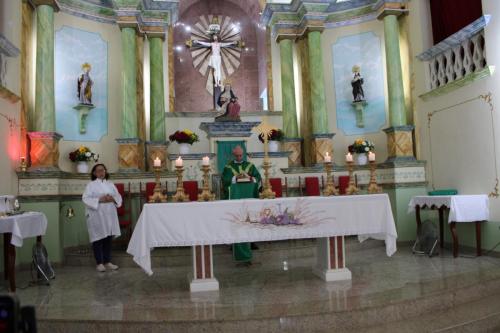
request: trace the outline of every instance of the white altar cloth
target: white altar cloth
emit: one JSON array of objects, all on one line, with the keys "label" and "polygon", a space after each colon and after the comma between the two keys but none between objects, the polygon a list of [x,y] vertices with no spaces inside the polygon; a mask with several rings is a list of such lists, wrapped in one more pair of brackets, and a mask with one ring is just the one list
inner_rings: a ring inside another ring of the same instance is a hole
[{"label": "white altar cloth", "polygon": [[397,235],[388,194],[367,195],[326,197],[299,197],[268,200],[248,199],[225,201],[145,204],[142,212],[136,225],[127,250],[134,260],[148,275],[152,275],[150,251],[156,247],[206,245],[307,238],[324,238],[334,236],[358,235],[362,238],[370,237],[385,240],[386,254],[390,256],[395,253]]},{"label": "white altar cloth", "polygon": [[17,247],[21,247],[23,244],[23,239],[36,236],[45,235],[47,224],[46,216],[42,213],[38,212],[27,212],[22,214],[10,216],[4,216],[0,217],[0,233],[12,233],[11,244]]},{"label": "white altar cloth", "polygon": [[415,196],[410,201],[408,211],[410,213],[414,211],[417,205],[421,207],[425,205],[429,208],[434,205],[438,208],[444,206],[450,209],[448,220],[448,223],[455,222],[466,222],[485,221],[489,220],[489,199],[487,195],[451,195],[447,196]]}]

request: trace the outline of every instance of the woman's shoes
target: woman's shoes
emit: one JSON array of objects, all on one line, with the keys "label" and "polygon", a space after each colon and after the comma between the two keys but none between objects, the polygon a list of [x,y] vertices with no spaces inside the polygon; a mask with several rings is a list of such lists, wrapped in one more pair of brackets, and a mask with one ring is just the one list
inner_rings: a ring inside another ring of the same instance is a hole
[{"label": "woman's shoes", "polygon": [[105,272],[106,270],[105,266],[102,264],[100,264],[96,266],[96,270],[99,272]]},{"label": "woman's shoes", "polygon": [[108,263],[106,263],[105,266],[108,270],[116,270],[120,267],[116,265],[115,265],[110,262]]}]

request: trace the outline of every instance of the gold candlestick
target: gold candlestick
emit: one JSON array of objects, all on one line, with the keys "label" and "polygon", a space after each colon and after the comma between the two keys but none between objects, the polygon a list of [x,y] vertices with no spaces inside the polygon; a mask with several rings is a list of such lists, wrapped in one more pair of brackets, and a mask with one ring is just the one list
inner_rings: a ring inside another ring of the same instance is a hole
[{"label": "gold candlestick", "polygon": [[374,161],[369,161],[370,169],[370,180],[368,188],[368,193],[373,194],[382,192],[382,188],[377,185],[376,178],[376,162]]},{"label": "gold candlestick", "polygon": [[260,199],[274,199],[276,196],[275,192],[272,191],[272,189],[269,178],[269,168],[271,167],[271,163],[267,160],[266,156],[265,156],[263,164],[264,174],[263,189],[262,193],[259,194]]},{"label": "gold candlestick", "polygon": [[324,165],[327,176],[327,180],[325,190],[324,188],[323,194],[326,196],[338,195],[338,191],[335,187],[332,172],[333,167],[333,163],[331,162],[325,162]]},{"label": "gold candlestick", "polygon": [[349,174],[349,184],[347,189],[346,190],[346,194],[349,195],[357,194],[359,191],[360,190],[356,187],[354,178],[353,169],[353,162],[351,161],[347,161],[347,165]]},{"label": "gold candlestick", "polygon": [[209,186],[209,178],[210,166],[208,165],[202,165],[201,171],[202,169],[203,173],[203,182],[202,193],[198,196],[198,201],[213,201],[215,198],[215,194],[211,193]]},{"label": "gold candlestick", "polygon": [[27,170],[27,166],[26,159],[23,157],[21,157],[20,166],[20,171],[22,172],[26,172]]},{"label": "gold candlestick", "polygon": [[156,184],[154,189],[154,193],[149,197],[149,203],[162,203],[167,202],[167,196],[162,193],[162,191],[160,179],[161,167],[154,167],[153,170],[155,174],[155,180]]},{"label": "gold candlestick", "polygon": [[172,199],[175,202],[182,202],[189,201],[189,197],[185,194],[183,186],[183,167],[181,166],[176,166],[177,180],[177,187],[176,192]]}]

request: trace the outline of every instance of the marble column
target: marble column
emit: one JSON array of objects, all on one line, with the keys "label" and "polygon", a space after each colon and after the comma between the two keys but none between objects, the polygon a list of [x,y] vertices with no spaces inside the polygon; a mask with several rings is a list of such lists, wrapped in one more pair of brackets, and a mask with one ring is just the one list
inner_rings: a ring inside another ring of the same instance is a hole
[{"label": "marble column", "polygon": [[386,55],[387,80],[389,100],[389,109],[390,127],[384,130],[387,134],[388,156],[388,162],[406,161],[415,160],[413,149],[413,142],[412,133],[414,126],[408,124],[405,105],[403,79],[400,50],[399,27],[398,16],[404,13],[406,10],[394,10],[394,8],[387,7],[382,10],[378,18],[383,20],[384,24],[385,47]]},{"label": "marble column", "polygon": [[332,139],[335,134],[329,133],[324,81],[324,69],[322,55],[321,32],[317,30],[308,32],[307,39],[308,39],[309,71],[310,92],[311,104],[312,128],[313,136],[311,158],[313,164],[322,163],[327,152],[333,157],[333,146]]},{"label": "marble column", "polygon": [[132,172],[139,171],[144,164],[144,148],[141,141],[138,136],[137,113],[137,85],[136,76],[137,72],[136,63],[136,32],[135,28],[125,26],[121,28],[122,52],[122,130],[122,137],[115,140],[119,143],[119,148],[118,155],[120,172]]},{"label": "marble column", "polygon": [[165,117],[164,75],[163,58],[163,41],[161,37],[152,37],[148,39],[149,43],[150,67],[150,142],[147,143],[148,169],[152,169],[153,161],[157,156],[162,162],[162,166],[166,166],[167,162],[167,149],[166,140]]},{"label": "marble column", "polygon": [[293,41],[290,39],[283,39],[279,42],[280,48],[281,74],[282,102],[283,118],[283,128],[286,139],[284,143],[284,149],[287,151],[292,151],[293,158],[289,158],[289,166],[297,166],[301,165],[301,140],[299,137],[296,109],[294,76],[293,65]]},{"label": "marble column", "polygon": [[35,89],[35,108],[33,130],[29,135],[31,142],[30,157],[32,169],[41,170],[45,170],[58,169],[59,148],[58,145],[61,135],[56,133],[55,114],[54,71],[54,12],[59,9],[55,1],[34,1],[36,8],[37,21],[36,48],[36,66]]}]

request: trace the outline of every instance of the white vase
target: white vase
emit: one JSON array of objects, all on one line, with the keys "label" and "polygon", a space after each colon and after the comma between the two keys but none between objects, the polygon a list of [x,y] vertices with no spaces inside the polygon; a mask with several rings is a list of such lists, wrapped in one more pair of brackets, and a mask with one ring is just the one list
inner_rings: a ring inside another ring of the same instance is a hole
[{"label": "white vase", "polygon": [[190,150],[190,145],[187,143],[180,143],[179,146],[179,152],[181,155],[188,154],[189,154]]},{"label": "white vase", "polygon": [[279,142],[274,140],[269,140],[268,143],[269,152],[278,152],[279,150]]},{"label": "white vase", "polygon": [[89,167],[88,162],[84,161],[79,161],[78,163],[77,161],[76,167],[77,173],[81,173],[84,174],[89,173]]},{"label": "white vase", "polygon": [[366,165],[368,161],[368,159],[367,154],[363,153],[362,154],[358,154],[357,159],[357,164],[360,165]]}]

